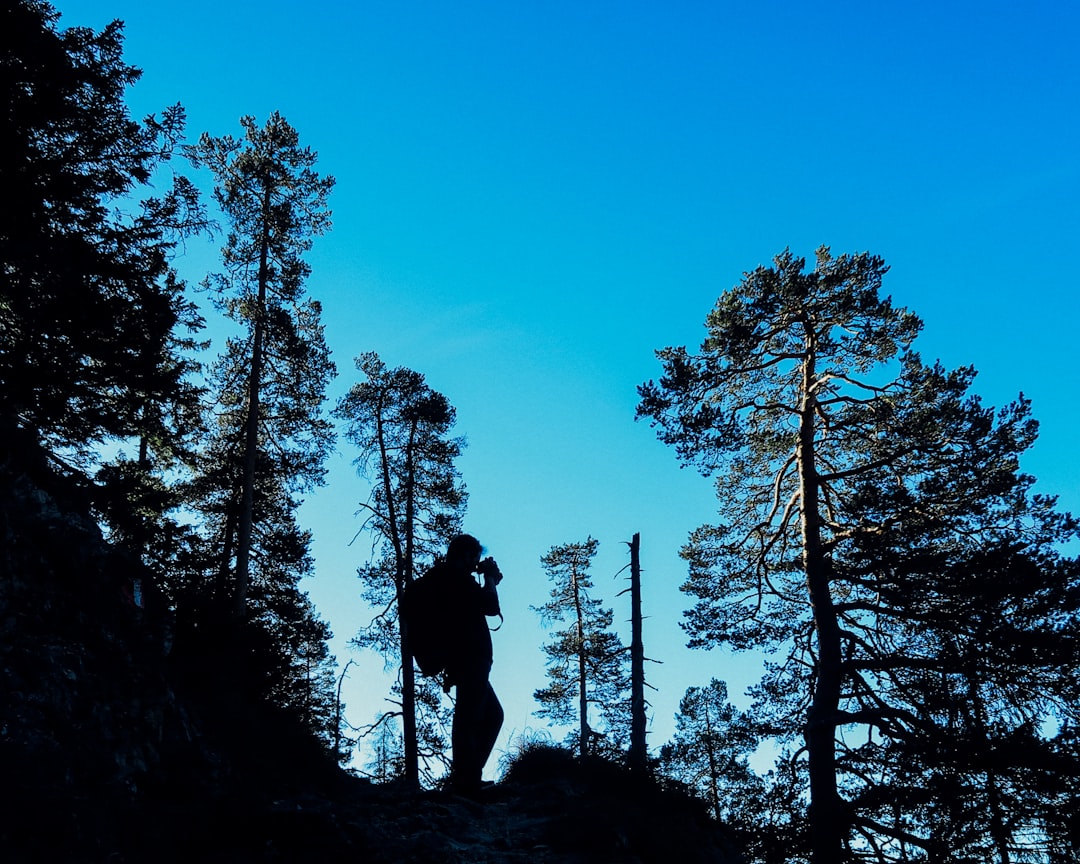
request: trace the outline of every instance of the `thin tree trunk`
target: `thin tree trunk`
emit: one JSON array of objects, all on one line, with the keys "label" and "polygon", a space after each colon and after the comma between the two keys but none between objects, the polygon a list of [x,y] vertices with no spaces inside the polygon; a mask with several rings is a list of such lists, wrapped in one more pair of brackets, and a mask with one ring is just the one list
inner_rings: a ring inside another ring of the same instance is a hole
[{"label": "thin tree trunk", "polygon": [[[410,634],[401,616],[399,614],[399,632],[401,640],[403,745],[405,760],[405,779],[415,786],[419,786],[419,754],[416,711],[416,695],[415,670],[412,662]],[[399,582],[402,593],[412,580],[414,547],[413,536],[415,471],[413,453],[416,425],[414,420],[406,451],[405,478],[405,540]],[[396,522],[393,531],[397,533]],[[401,606],[399,595],[399,611]]]},{"label": "thin tree trunk", "polygon": [[266,304],[269,269],[271,186],[268,180],[264,184],[262,208],[262,231],[258,277],[258,295],[254,314],[251,363],[248,386],[248,399],[243,462],[244,466],[238,532],[234,613],[241,619],[245,616],[250,577],[250,556],[253,532],[255,475],[257,462],[260,395],[263,361],[263,343],[265,336]]},{"label": "thin tree trunk", "polygon": [[342,695],[343,684],[350,666],[355,662],[350,659],[346,664],[338,679],[336,691],[335,708],[334,743],[334,748],[335,758],[339,761],[343,760],[344,755],[341,751]]},{"label": "thin tree trunk", "polygon": [[580,734],[579,739],[579,757],[584,760],[588,756],[590,731],[587,719],[587,664],[583,617],[577,571],[572,568],[572,588],[575,602],[578,665],[579,715]]},{"label": "thin tree trunk", "polygon": [[407,561],[400,534],[390,472],[383,416],[384,405],[380,402],[375,411],[376,423],[376,435],[379,449],[381,478],[387,510],[387,532],[394,550],[395,560],[395,591],[398,609],[399,648],[402,674],[402,717],[404,776],[406,782],[414,786],[419,786],[418,753],[415,706],[415,676],[412,664],[408,629],[400,612],[406,585]]},{"label": "thin tree trunk", "polygon": [[629,761],[630,767],[635,770],[643,771],[647,769],[646,719],[644,691],[644,657],[642,625],[640,557],[640,534],[635,532],[630,543],[631,565],[631,617],[632,631],[630,651],[631,655],[631,727]]},{"label": "thin tree trunk", "polygon": [[709,774],[710,794],[714,817],[719,820],[721,815],[720,810],[718,775],[718,767],[716,759],[715,744],[709,712],[708,699],[704,700],[707,756],[709,765]]},{"label": "thin tree trunk", "polygon": [[[399,615],[400,648],[402,661],[402,720],[404,767],[405,781],[414,786],[419,786],[419,752],[416,719],[415,688],[415,671],[412,661],[408,629]],[[403,587],[398,591],[398,601],[400,610]]]},{"label": "thin tree trunk", "polygon": [[215,592],[215,605],[219,605],[223,609],[227,609],[227,601],[229,586],[229,566],[232,559],[237,527],[238,515],[237,502],[235,496],[230,496],[227,506],[225,524],[223,532]]},{"label": "thin tree trunk", "polygon": [[[144,430],[140,435],[139,440],[138,467],[148,473],[151,467],[149,455],[149,438]],[[145,431],[147,409],[144,403],[140,410],[141,425]]]}]

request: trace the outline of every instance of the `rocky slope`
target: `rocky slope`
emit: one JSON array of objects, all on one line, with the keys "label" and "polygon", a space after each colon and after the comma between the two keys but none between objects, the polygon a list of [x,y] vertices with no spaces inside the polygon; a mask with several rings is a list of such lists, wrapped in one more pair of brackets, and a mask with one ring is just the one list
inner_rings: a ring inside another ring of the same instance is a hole
[{"label": "rocky slope", "polygon": [[539,749],[518,759],[504,780],[477,802],[439,791],[416,792],[393,786],[376,786],[341,771],[318,745],[262,706],[239,706],[178,679],[164,649],[164,625],[133,601],[132,585],[150,575],[102,539],[76,480],[58,473],[31,441],[0,441],[0,860],[6,862],[203,862],[311,862],[330,859],[375,862],[560,862],[734,862],[740,860],[728,832],[708,818],[698,802],[606,763],[581,765],[561,751]]}]

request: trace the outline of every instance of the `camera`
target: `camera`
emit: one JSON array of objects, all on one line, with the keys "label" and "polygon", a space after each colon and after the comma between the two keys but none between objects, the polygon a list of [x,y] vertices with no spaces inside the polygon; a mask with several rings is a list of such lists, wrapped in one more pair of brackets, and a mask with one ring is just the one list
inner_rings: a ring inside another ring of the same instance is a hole
[{"label": "camera", "polygon": [[502,575],[495,560],[491,557],[487,557],[477,564],[476,572],[486,577],[496,584],[501,581]]}]

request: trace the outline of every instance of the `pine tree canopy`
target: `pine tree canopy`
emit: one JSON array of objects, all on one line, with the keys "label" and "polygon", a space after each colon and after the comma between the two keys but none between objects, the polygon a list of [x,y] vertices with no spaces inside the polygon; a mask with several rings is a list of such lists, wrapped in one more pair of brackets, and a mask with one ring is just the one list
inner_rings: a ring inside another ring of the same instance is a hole
[{"label": "pine tree canopy", "polygon": [[[1057,748],[1039,730],[1074,717],[1078,682],[1069,656],[1076,650],[1080,569],[1059,550],[1078,533],[1077,521],[1031,490],[1034,479],[1020,470],[1019,458],[1035,439],[1037,426],[1023,397],[995,412],[969,391],[976,372],[924,363],[913,347],[920,320],[880,294],[885,262],[868,254],[837,256],[822,247],[812,270],[787,251],[721,296],[706,322],[707,336],[697,354],[678,346],[657,352],[665,374],[640,388],[639,416],[649,419],[682,460],[715,477],[721,520],[695,530],[683,552],[690,569],[684,590],[696,599],[684,622],[693,646],[729,645],[781,654],[758,688],[758,709],[786,739],[805,739],[814,861],[831,861],[852,841],[877,851],[901,841],[930,851],[972,852],[960,826],[983,823],[970,834],[1012,849],[1025,845],[1049,811],[1032,814],[1022,802],[1035,765]],[[1004,754],[1016,734],[1028,741],[1027,755],[998,759],[988,782],[988,753]],[[926,788],[947,783],[949,792],[926,799]]]}]

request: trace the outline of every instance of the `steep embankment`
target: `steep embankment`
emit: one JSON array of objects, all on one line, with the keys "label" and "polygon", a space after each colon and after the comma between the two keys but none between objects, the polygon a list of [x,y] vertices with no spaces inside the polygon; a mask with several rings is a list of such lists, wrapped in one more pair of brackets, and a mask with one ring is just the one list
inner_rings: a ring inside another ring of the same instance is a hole
[{"label": "steep embankment", "polygon": [[168,685],[154,626],[142,619],[131,592],[139,571],[127,557],[107,544],[88,513],[79,483],[54,471],[29,436],[19,435],[0,442],[0,766],[0,841],[11,847],[91,842],[98,823],[106,827],[116,806],[136,793],[142,783],[163,765],[173,741],[190,739],[189,719]]}]

